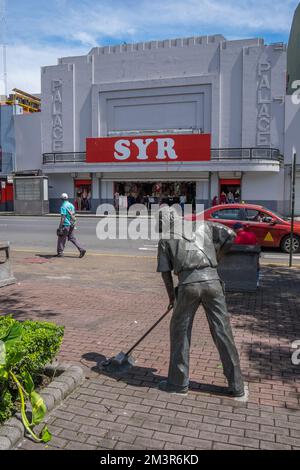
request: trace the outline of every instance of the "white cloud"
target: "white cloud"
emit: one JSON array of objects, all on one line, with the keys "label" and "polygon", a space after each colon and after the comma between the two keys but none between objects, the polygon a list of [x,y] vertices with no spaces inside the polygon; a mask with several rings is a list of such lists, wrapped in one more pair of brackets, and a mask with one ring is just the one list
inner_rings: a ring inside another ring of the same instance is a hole
[{"label": "white cloud", "polygon": [[86,45],[90,47],[96,47],[98,44],[96,40],[92,35],[88,33],[83,31],[79,31],[72,34],[72,38],[80,42],[84,45]]},{"label": "white cloud", "polygon": [[[35,93],[39,93],[41,88],[40,78],[41,74],[40,70],[41,66],[57,64],[57,59],[64,56],[83,55],[89,51],[85,48],[63,48],[45,47],[41,48],[28,45],[16,45],[9,47],[7,57],[8,89],[9,91],[16,87],[25,91]],[[0,94],[3,94],[4,84],[2,80]]]},{"label": "white cloud", "polygon": [[[296,0],[239,0],[162,0],[142,0],[138,2],[130,0],[50,0],[46,3],[35,0],[26,0],[28,15],[22,7],[12,11],[8,21],[9,44],[8,53],[8,68],[9,88],[18,87],[34,92],[40,91],[40,66],[56,64],[58,57],[86,54],[91,48],[109,41],[117,43],[121,41],[134,42],[146,40],[220,33],[229,38],[262,37],[282,36],[283,40],[287,39],[292,20],[293,13],[298,3]],[[15,6],[22,5],[21,0],[16,0],[7,5]]]}]

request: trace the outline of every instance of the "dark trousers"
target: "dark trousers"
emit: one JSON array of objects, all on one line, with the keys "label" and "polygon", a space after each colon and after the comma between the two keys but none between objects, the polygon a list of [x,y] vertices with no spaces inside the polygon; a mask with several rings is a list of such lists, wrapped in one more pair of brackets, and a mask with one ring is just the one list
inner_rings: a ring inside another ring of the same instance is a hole
[{"label": "dark trousers", "polygon": [[241,373],[238,353],[235,345],[226,304],[224,292],[220,281],[209,281],[189,284],[179,286],[177,299],[170,325],[170,340],[171,344],[168,382],[173,385],[183,387],[187,386],[189,382],[189,361],[191,337],[193,322],[195,314],[201,303],[202,303],[205,310],[211,334],[220,355],[224,373],[227,379],[229,386],[238,391],[243,390],[243,381]]},{"label": "dark trousers", "polygon": [[74,234],[74,227],[64,227],[63,230],[63,235],[59,236],[58,235],[57,248],[57,252],[58,254],[62,254],[65,248],[66,242],[67,240],[74,244],[75,247],[81,252],[83,249],[79,244]]}]

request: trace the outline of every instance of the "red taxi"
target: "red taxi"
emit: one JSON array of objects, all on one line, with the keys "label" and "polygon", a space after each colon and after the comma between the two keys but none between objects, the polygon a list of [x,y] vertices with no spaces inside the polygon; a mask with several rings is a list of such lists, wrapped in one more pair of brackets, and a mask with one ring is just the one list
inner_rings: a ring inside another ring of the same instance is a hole
[{"label": "red taxi", "polygon": [[[290,247],[291,221],[287,218],[268,209],[262,206],[249,204],[227,204],[225,205],[218,205],[208,209],[201,214],[192,216],[193,220],[200,219],[204,216],[204,220],[221,223],[232,228],[235,223],[240,222],[250,230],[254,232],[257,238],[259,245],[265,247],[279,247],[284,253],[290,253]],[[300,252],[300,222],[295,221],[293,244],[293,252]]]}]

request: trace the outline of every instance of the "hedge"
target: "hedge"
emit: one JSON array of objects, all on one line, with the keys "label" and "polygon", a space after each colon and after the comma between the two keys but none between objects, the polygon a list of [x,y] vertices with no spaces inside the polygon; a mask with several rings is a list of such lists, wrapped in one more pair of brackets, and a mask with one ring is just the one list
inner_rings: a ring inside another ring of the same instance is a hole
[{"label": "hedge", "polygon": [[58,352],[60,348],[64,333],[64,328],[51,323],[27,320],[23,322],[18,321],[9,316],[0,316],[0,340],[2,340],[0,351],[0,423],[6,421],[20,406],[19,400],[22,394],[26,397],[29,397],[32,403],[37,395],[33,388],[38,384],[43,367],[48,363],[51,363]]}]

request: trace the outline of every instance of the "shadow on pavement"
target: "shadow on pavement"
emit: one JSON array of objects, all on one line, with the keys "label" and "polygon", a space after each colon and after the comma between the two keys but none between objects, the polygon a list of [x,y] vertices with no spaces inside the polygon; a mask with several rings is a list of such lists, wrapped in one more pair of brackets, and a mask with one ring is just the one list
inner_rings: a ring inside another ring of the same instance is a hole
[{"label": "shadow on pavement", "polygon": [[35,254],[35,256],[40,258],[47,259],[52,259],[75,258],[79,258],[79,255],[73,255],[67,254],[61,257],[59,257],[55,254],[56,255],[40,254],[39,253]]},{"label": "shadow on pavement", "polygon": [[[104,355],[94,352],[83,354],[82,359],[89,361],[96,362],[96,365],[91,368],[91,370],[101,375],[114,379],[119,382],[119,380],[129,385],[139,386],[140,387],[157,389],[160,381],[166,379],[166,377],[156,374],[157,369],[137,366],[125,367],[118,371],[109,371],[101,364],[107,359]],[[198,383],[193,381],[191,381],[189,385],[189,390],[214,395],[221,395],[225,398],[228,398],[227,391],[228,391],[227,387],[218,386],[211,384]]]},{"label": "shadow on pavement", "polygon": [[[41,310],[37,308],[33,308],[33,305],[27,302],[25,302],[22,293],[14,292],[5,292],[5,296],[2,300],[0,296],[0,315],[6,315],[11,314],[15,319],[20,320],[25,320],[34,319],[38,318],[42,320],[47,321],[51,318],[60,315],[60,314],[51,310]],[[33,297],[31,298],[33,301],[37,298]],[[0,290],[0,295],[2,292]]]}]

